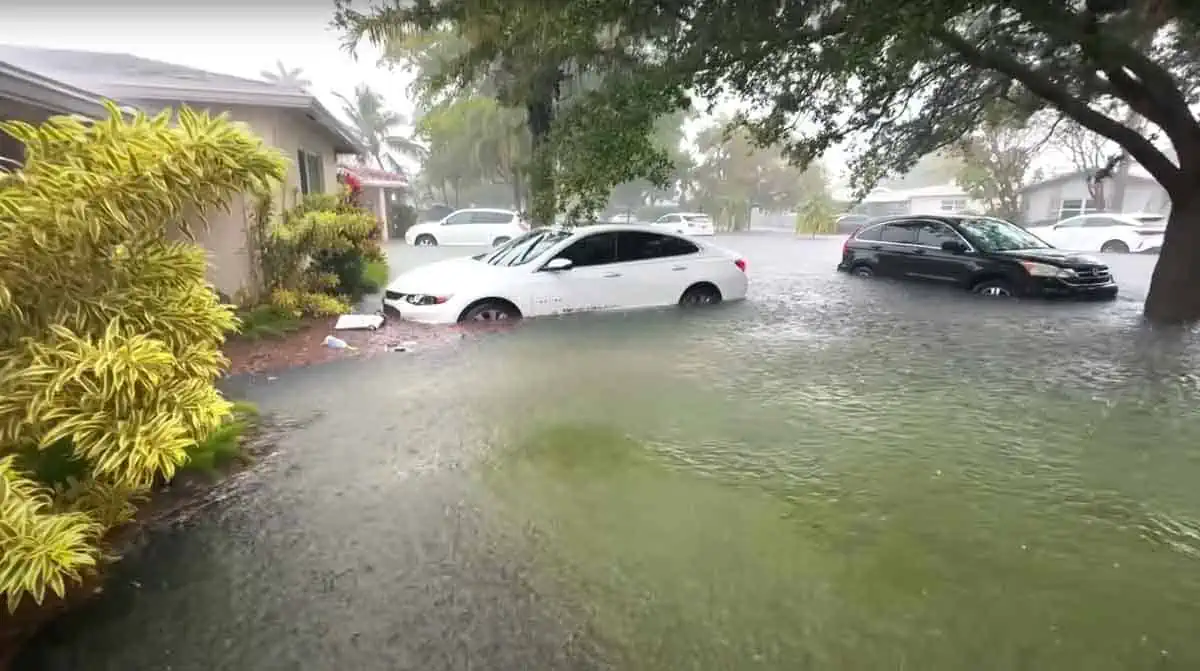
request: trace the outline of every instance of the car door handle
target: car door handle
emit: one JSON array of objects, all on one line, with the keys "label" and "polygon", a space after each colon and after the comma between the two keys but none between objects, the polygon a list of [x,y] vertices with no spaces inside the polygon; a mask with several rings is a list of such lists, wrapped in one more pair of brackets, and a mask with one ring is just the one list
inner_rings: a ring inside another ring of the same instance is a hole
[{"label": "car door handle", "polygon": [[913,253],[917,255],[922,255],[926,254],[926,250],[922,249],[915,249],[914,248]]},{"label": "car door handle", "polygon": [[610,272],[603,275],[601,276],[604,278],[613,278],[622,277],[621,273],[614,272]]},{"label": "car door handle", "polygon": [[679,265],[681,266],[675,266],[670,269],[673,271],[682,271],[687,269],[687,266]]},{"label": "car door handle", "polygon": [[870,245],[871,249],[876,250],[881,250],[883,249],[882,245]]}]

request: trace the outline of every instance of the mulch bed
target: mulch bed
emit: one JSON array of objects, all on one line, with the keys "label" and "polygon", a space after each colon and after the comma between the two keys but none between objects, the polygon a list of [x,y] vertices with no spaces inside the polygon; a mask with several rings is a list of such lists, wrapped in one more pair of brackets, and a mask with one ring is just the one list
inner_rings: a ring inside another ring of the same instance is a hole
[{"label": "mulch bed", "polygon": [[[140,505],[133,521],[110,532],[103,542],[105,554],[117,558],[145,541],[149,531],[183,522],[220,499],[214,490],[233,482],[238,474],[274,452],[283,433],[295,428],[297,422],[260,417],[257,424],[243,436],[242,459],[230,465],[219,475],[183,472],[170,483],[156,486],[148,499]],[[0,601],[0,671],[10,669],[20,647],[42,627],[65,612],[76,609],[104,591],[105,568],[102,564],[98,570],[85,574],[81,583],[70,583],[63,598],[49,592],[40,606],[27,596],[14,613],[10,614]]]},{"label": "mulch bed", "polygon": [[[376,331],[360,330],[334,331],[333,326],[337,318],[310,318],[303,321],[300,329],[281,337],[250,340],[235,337],[227,341],[224,351],[231,364],[227,375],[257,374],[389,351],[396,347],[423,349],[433,345],[450,343],[465,337],[467,331],[453,326],[432,326],[390,319]],[[353,349],[332,349],[322,343],[329,334],[346,341]]]}]

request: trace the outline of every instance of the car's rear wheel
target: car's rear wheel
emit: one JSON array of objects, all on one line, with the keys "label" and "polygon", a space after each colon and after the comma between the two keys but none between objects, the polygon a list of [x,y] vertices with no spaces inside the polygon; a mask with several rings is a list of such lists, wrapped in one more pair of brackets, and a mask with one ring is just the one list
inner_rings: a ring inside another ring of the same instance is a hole
[{"label": "car's rear wheel", "polygon": [[1130,250],[1127,244],[1119,240],[1111,240],[1104,243],[1101,247],[1101,252],[1114,253],[1128,253]]},{"label": "car's rear wheel", "polygon": [[979,295],[996,298],[1007,298],[1015,296],[1016,292],[1011,283],[1003,279],[988,279],[975,284],[972,288],[972,292]]},{"label": "car's rear wheel", "polygon": [[708,283],[699,283],[688,288],[681,296],[679,300],[679,305],[686,308],[706,306],[720,303],[722,299],[721,293],[717,287]]},{"label": "car's rear wheel", "polygon": [[427,234],[422,234],[417,237],[414,242],[415,246],[437,246],[438,242],[434,236]]},{"label": "car's rear wheel", "polygon": [[506,236],[502,236],[496,238],[493,242],[493,246],[499,246],[504,244],[510,241],[510,238]]},{"label": "car's rear wheel", "polygon": [[472,305],[463,312],[459,319],[459,323],[485,323],[513,321],[521,318],[520,312],[511,304],[503,300],[488,299]]},{"label": "car's rear wheel", "polygon": [[851,268],[851,274],[860,277],[871,277],[875,274],[873,268],[866,264],[860,264]]}]

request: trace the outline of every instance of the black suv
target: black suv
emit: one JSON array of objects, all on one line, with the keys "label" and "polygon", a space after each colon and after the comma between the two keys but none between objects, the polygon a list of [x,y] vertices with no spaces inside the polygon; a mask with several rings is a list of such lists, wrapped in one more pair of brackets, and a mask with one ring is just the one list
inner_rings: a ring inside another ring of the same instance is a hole
[{"label": "black suv", "polygon": [[1009,222],[989,217],[952,215],[910,215],[873,221],[859,229],[845,243],[838,270],[861,276],[881,276],[929,281],[961,287],[978,294],[993,296],[1031,296],[1109,299],[1117,296],[1118,288],[1107,267],[1094,258],[1054,248],[1031,233]]}]

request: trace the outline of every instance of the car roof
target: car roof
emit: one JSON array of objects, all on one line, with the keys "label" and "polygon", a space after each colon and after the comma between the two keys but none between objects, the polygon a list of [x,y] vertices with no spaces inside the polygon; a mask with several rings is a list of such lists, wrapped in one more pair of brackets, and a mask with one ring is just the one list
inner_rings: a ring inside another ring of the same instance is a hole
[{"label": "car roof", "polygon": [[643,225],[636,224],[614,223],[598,223],[595,224],[571,227],[555,227],[573,234],[601,232],[629,232],[650,233],[658,235],[672,235],[671,233],[655,229],[651,229]]},{"label": "car roof", "polygon": [[514,210],[499,208],[473,207],[471,208],[462,208],[454,210],[451,214],[462,212],[490,212],[510,214],[517,214]]}]

